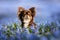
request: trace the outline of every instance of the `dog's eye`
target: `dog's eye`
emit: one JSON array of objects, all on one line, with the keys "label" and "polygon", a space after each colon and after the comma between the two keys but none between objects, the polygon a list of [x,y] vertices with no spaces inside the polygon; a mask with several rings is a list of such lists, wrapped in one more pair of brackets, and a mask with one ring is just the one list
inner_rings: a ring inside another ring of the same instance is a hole
[{"label": "dog's eye", "polygon": [[28,13],[31,13],[29,10]]}]

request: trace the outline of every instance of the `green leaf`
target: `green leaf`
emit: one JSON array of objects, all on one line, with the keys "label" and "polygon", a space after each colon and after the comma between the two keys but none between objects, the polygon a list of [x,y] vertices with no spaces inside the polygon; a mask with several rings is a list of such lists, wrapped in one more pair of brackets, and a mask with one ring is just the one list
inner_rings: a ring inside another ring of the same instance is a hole
[{"label": "green leaf", "polygon": [[51,31],[50,28],[50,26],[46,25],[44,29],[45,34],[46,33]]},{"label": "green leaf", "polygon": [[29,32],[32,33],[32,31],[29,27]]},{"label": "green leaf", "polygon": [[42,28],[39,28],[39,34],[42,34]]},{"label": "green leaf", "polygon": [[8,37],[9,37],[13,34],[12,33],[10,30],[6,30],[8,31],[4,32],[7,36]]},{"label": "green leaf", "polygon": [[15,23],[12,25],[14,26],[13,29],[16,30],[17,28],[17,24]]}]

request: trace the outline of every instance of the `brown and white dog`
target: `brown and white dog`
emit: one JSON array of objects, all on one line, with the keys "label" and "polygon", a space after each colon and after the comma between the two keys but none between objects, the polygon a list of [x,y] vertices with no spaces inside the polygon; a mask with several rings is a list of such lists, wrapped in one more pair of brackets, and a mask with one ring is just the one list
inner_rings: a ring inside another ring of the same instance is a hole
[{"label": "brown and white dog", "polygon": [[21,22],[22,28],[25,27],[26,28],[32,26],[33,24],[36,29],[36,24],[34,22],[34,18],[36,13],[35,8],[35,7],[30,8],[29,10],[25,10],[23,7],[19,7],[18,10],[18,14],[17,12],[18,16],[18,17]]}]

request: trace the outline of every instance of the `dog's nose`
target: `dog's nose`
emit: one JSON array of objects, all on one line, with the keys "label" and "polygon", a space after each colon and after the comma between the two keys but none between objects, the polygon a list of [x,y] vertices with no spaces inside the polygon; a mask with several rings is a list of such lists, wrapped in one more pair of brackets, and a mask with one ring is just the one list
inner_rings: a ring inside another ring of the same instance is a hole
[{"label": "dog's nose", "polygon": [[28,14],[27,11],[26,14]]},{"label": "dog's nose", "polygon": [[28,19],[28,16],[26,14],[25,19]]}]

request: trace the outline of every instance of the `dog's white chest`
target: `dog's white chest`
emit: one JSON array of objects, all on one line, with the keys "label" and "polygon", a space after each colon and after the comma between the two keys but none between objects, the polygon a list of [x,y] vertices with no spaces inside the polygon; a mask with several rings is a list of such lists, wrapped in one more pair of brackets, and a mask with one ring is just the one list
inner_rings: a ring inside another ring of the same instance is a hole
[{"label": "dog's white chest", "polygon": [[24,27],[27,28],[29,24],[30,20],[24,20]]},{"label": "dog's white chest", "polygon": [[25,23],[24,26],[26,29],[28,26],[28,24]]}]

